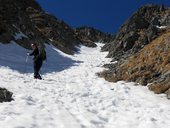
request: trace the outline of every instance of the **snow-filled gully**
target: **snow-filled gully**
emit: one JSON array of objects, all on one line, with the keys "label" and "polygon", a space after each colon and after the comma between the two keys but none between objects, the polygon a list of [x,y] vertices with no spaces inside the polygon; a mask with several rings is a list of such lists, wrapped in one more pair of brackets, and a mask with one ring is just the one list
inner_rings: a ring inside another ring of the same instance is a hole
[{"label": "snow-filled gully", "polygon": [[[44,80],[34,80],[32,73],[23,74],[5,67],[3,66],[0,67],[0,86],[6,88],[14,93],[14,101],[0,104],[0,128],[166,128],[170,127],[170,101],[166,99],[165,95],[156,95],[149,91],[147,87],[139,86],[133,86],[135,83],[127,83],[122,81],[115,83],[109,83],[95,74],[103,70],[102,65],[109,62],[111,60],[104,57],[108,54],[105,52],[100,52],[100,47],[103,45],[99,43],[97,48],[89,48],[81,46],[79,53],[72,56],[66,55],[60,52],[58,53],[78,63],[63,70],[54,72],[47,73],[43,76]],[[44,70],[48,70],[48,66],[44,66]],[[60,61],[59,65],[62,65],[62,61]],[[0,56],[2,56],[1,51]]]}]

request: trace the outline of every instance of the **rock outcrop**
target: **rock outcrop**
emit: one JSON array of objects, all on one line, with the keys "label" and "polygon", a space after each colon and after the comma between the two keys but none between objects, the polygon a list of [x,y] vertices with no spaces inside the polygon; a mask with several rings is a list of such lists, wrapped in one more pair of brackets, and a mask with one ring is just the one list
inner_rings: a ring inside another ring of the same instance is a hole
[{"label": "rock outcrop", "polygon": [[[29,47],[30,43],[28,42],[37,42],[42,43],[47,42],[52,44],[59,49],[68,54],[73,54],[76,50],[75,46],[81,44],[87,44],[88,41],[92,43],[92,39],[89,38],[89,40],[84,40],[84,38],[82,34],[78,33],[67,24],[63,21],[58,19],[55,17],[51,15],[46,13],[38,4],[35,0],[0,0],[0,23],[1,21],[0,28],[0,42],[3,43],[9,43],[10,41],[14,41],[18,43],[20,45],[26,48],[31,48]],[[92,45],[86,45],[88,46],[94,46],[94,44]],[[103,39],[103,36],[100,38]],[[96,34],[98,33],[93,33]]]},{"label": "rock outcrop", "polygon": [[14,93],[10,92],[7,90],[3,88],[0,88],[0,103],[5,102],[9,102],[13,100],[12,96],[13,94]]},{"label": "rock outcrop", "polygon": [[165,26],[170,25],[170,20],[169,22],[170,16],[170,10],[166,7],[162,5],[163,6],[153,5],[147,5],[142,7],[136,12],[123,24],[112,42],[112,43],[107,44],[101,49],[104,51],[109,51],[109,53],[107,57],[111,57],[115,59],[113,60],[118,60],[126,58],[131,55],[136,53],[140,50],[146,45],[148,44],[162,33],[162,30],[157,27],[161,26]]},{"label": "rock outcrop", "polygon": [[162,93],[166,93],[169,98],[170,96],[170,38],[170,9],[166,7],[162,6],[152,5],[148,5],[141,8],[122,26],[120,30],[117,34],[113,42],[109,44],[110,46],[109,48],[107,43],[103,50],[109,50],[109,54],[108,57],[113,57],[113,60],[118,60],[116,64],[108,64],[104,66],[109,69],[101,73],[98,74],[103,77],[107,80],[113,82],[121,80],[129,81],[138,83],[142,85],[148,86],[150,90],[151,90],[158,94]]},{"label": "rock outcrop", "polygon": [[96,47],[96,44],[93,42],[99,42],[106,43],[106,42],[108,43],[112,41],[114,37],[113,35],[104,33],[99,30],[95,29],[91,27],[84,26],[82,27],[77,28],[76,27],[75,32],[77,36],[81,41],[83,44],[84,45],[90,47]]}]

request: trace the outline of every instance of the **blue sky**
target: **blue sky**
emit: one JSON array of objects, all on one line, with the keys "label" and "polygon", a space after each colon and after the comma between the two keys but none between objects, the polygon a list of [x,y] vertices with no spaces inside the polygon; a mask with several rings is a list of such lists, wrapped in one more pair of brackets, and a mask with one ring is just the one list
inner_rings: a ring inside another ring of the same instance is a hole
[{"label": "blue sky", "polygon": [[88,26],[96,28],[104,32],[113,33],[115,33],[119,28],[137,9],[143,5],[148,4],[162,4],[166,5],[170,7],[170,0],[37,0],[45,11],[54,15],[58,18],[64,21],[68,24],[73,27],[86,26]]}]

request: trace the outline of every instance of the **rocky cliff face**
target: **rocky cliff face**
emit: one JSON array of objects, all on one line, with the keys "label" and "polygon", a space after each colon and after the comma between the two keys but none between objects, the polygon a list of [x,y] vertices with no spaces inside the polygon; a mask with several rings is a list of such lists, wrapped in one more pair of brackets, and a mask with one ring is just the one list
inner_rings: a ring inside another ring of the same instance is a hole
[{"label": "rocky cliff face", "polygon": [[109,50],[109,54],[108,57],[112,57],[119,61],[115,64],[109,64],[104,66],[109,69],[99,74],[99,75],[104,77],[106,80],[115,82],[116,81],[122,80],[140,83],[140,84],[148,86],[150,90],[154,91],[156,93],[166,93],[170,99],[170,51],[170,9],[166,7],[162,6],[152,5],[148,5],[139,9],[120,29],[115,38],[113,42],[104,46],[103,50]]},{"label": "rocky cliff face", "polygon": [[[58,19],[55,17],[49,14],[45,13],[35,0],[0,0],[0,23],[1,21],[0,28],[0,42],[5,43],[12,41],[12,40],[24,47],[29,48],[30,41],[33,42],[40,42],[38,43],[48,42],[52,44],[64,52],[70,54],[74,54],[74,51],[76,51],[75,45],[82,44],[87,44],[87,40],[83,40],[83,35],[78,33],[63,21]],[[93,44],[94,45],[86,45],[88,46],[95,46],[92,42],[91,38],[90,41],[89,42]]]},{"label": "rocky cliff face", "polygon": [[142,7],[136,12],[123,24],[112,42],[113,43],[107,44],[101,49],[104,51],[109,51],[108,57],[112,57],[116,60],[118,60],[126,58],[130,55],[136,53],[140,50],[146,45],[148,44],[157,37],[161,34],[162,30],[161,30],[157,27],[161,26],[170,25],[169,17],[170,17],[169,9],[167,7],[155,5],[147,5]]}]

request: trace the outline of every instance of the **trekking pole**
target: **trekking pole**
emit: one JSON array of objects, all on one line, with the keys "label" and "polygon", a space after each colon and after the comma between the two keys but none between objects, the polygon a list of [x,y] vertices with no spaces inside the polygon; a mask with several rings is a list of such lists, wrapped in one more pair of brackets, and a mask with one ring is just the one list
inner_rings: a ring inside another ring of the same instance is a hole
[{"label": "trekking pole", "polygon": [[27,70],[27,67],[28,55],[26,56],[25,65],[25,72],[24,70],[25,74]]}]

